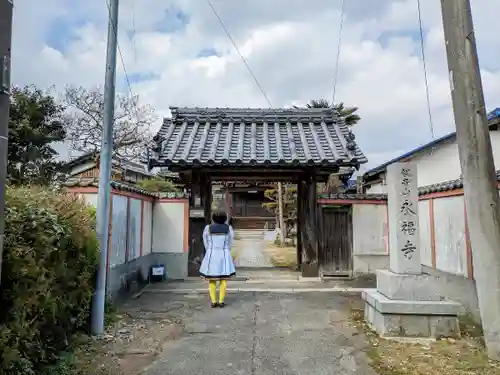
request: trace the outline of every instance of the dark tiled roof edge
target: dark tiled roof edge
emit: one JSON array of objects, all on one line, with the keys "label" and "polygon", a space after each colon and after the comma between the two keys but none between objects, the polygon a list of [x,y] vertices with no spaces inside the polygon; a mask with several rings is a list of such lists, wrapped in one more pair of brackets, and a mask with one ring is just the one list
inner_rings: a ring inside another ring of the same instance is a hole
[{"label": "dark tiled roof edge", "polygon": [[[152,197],[158,197],[158,193],[152,193],[129,184],[121,182],[116,181],[112,181],[111,184],[112,187],[118,190],[126,191],[140,194],[141,195]],[[63,186],[68,188],[75,187],[98,187],[98,178],[72,178],[67,181],[63,183]]]},{"label": "dark tiled roof edge", "polygon": [[[463,188],[463,181],[460,177],[460,179],[453,180],[435,184],[424,186],[419,188],[419,195],[423,195],[433,193],[439,192],[443,192]],[[500,170],[497,170],[496,173],[497,181],[500,181]]]},{"label": "dark tiled roof edge", "polygon": [[[277,166],[290,167],[302,166],[335,167],[350,166],[357,167],[367,161],[349,127],[338,117],[333,109],[275,109],[253,108],[185,108],[171,107],[172,117],[164,119],[164,123],[155,137],[156,145],[153,156],[150,160],[150,167],[188,168],[192,165],[201,165],[229,167]],[[259,138],[257,134],[264,134],[263,139]],[[186,140],[185,144],[180,141]]]},{"label": "dark tiled roof edge", "polygon": [[331,194],[319,194],[317,199],[326,199],[349,200],[387,200],[387,196],[386,194],[364,193],[366,194],[344,193],[333,193]]},{"label": "dark tiled roof edge", "polygon": [[[459,189],[463,188],[463,183],[462,179],[457,179],[434,184],[428,185],[418,188],[419,196],[435,193],[450,191]],[[318,199],[330,199],[353,200],[387,200],[387,194],[377,194],[373,193],[359,194],[347,194],[338,193],[334,194],[322,194],[318,195]],[[496,171],[497,181],[500,181],[500,170]]]}]

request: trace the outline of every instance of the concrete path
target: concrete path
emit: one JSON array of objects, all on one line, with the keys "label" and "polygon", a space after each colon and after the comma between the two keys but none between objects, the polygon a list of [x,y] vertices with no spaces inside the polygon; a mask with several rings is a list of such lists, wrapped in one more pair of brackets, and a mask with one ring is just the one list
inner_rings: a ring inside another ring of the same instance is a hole
[{"label": "concrete path", "polygon": [[233,246],[236,252],[237,256],[235,263],[235,267],[258,268],[272,268],[273,266],[271,261],[263,252],[263,248],[265,245],[263,240],[253,239],[255,240],[247,240],[244,239],[240,240],[235,240]]},{"label": "concrete path", "polygon": [[147,293],[135,302],[143,309],[168,312],[176,320],[183,322],[184,329],[179,338],[165,345],[164,350],[153,364],[144,371],[143,375],[298,375],[345,375],[376,375],[367,363],[365,341],[349,321],[349,307],[353,302],[360,303],[359,297],[335,294],[311,293],[288,295],[261,293],[240,293],[228,296],[227,305],[224,309],[211,309],[206,295],[171,295]]}]

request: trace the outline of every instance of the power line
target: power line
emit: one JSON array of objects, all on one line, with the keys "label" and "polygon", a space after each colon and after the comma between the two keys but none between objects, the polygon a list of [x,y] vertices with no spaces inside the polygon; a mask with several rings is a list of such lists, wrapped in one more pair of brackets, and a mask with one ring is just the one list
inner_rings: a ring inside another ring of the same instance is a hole
[{"label": "power line", "polygon": [[[136,104],[133,100],[134,96],[128,72],[126,67],[125,62],[121,48],[119,43],[117,40],[117,47],[118,53],[120,57],[120,61],[123,69],[128,89],[130,95],[133,108],[136,116],[136,117],[137,122],[139,118],[138,111]],[[108,9],[110,19],[113,19],[112,11],[110,5],[108,1],[106,1],[106,2]],[[118,31],[116,27],[115,28],[114,23],[112,23],[113,31],[118,41]]]},{"label": "power line", "polygon": [[230,33],[210,0],[206,0],[221,25],[227,36],[233,45],[238,54],[261,92],[268,104],[270,108],[274,108],[273,107],[270,100],[266,94],[262,86],[259,82],[252,70],[240,51],[235,41],[232,37]]},{"label": "power line", "polygon": [[332,100],[332,104],[335,105],[336,93],[338,78],[339,65],[340,57],[341,47],[343,28],[345,9],[345,0],[342,0],[341,6],[340,21],[337,50],[336,63],[336,64],[334,76],[334,82]]},{"label": "power line", "polygon": [[421,5],[420,0],[417,0],[418,17],[419,21],[420,37],[421,50],[423,65],[424,80],[425,82],[426,96],[428,112],[429,121],[431,134],[433,140],[435,139],[433,121],[431,108],[429,88],[427,71],[425,50],[424,39],[424,35],[422,18]]}]

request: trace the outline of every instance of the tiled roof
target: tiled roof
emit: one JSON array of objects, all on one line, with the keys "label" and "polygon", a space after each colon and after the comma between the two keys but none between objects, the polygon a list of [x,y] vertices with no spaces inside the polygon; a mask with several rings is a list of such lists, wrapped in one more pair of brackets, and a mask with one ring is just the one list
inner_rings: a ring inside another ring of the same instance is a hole
[{"label": "tiled roof", "polygon": [[[70,178],[62,184],[67,187],[98,187],[98,178]],[[132,192],[140,194],[147,196],[151,196],[155,197],[157,194],[149,192],[133,185],[122,182],[115,181],[111,181],[111,185],[114,189]]]},{"label": "tiled roof", "polygon": [[[183,191],[173,192],[162,193],[164,192],[150,192],[128,183],[120,181],[111,181],[111,185],[113,189],[132,192],[147,196],[159,198],[187,198],[187,194]],[[63,186],[68,188],[75,187],[98,187],[98,178],[71,178],[63,183]]]},{"label": "tiled roof", "polygon": [[[149,176],[153,176],[153,174],[147,170],[145,165],[139,162],[128,160],[124,158],[118,156],[114,156],[112,162],[113,165],[138,173]],[[99,152],[88,152],[66,163],[65,166],[68,170],[82,164],[87,163],[91,161],[96,162],[99,156]]]},{"label": "tiled roof", "polygon": [[137,162],[135,162],[121,158],[116,157],[116,161],[117,165],[124,169],[128,170],[148,176],[153,176],[155,175],[148,171],[145,165]]},{"label": "tiled roof", "polygon": [[[463,183],[462,179],[458,179],[439,183],[425,186],[419,188],[419,195],[441,192],[463,188]],[[500,181],[500,169],[496,173],[497,181]]]},{"label": "tiled roof", "polygon": [[[423,195],[454,190],[463,188],[463,183],[462,179],[455,179],[457,180],[452,180],[434,184],[421,187],[418,188],[419,195]],[[318,198],[323,199],[363,200],[367,199],[372,200],[387,200],[387,194],[376,194],[372,193],[362,194],[346,194],[339,193],[335,194],[322,194],[318,195]],[[497,178],[500,183],[500,170],[496,172]]]},{"label": "tiled roof", "polygon": [[327,199],[348,200],[387,200],[387,194],[380,194],[368,193],[364,194],[338,193],[333,193],[329,194],[322,194],[318,195],[318,199]]},{"label": "tiled roof", "polygon": [[155,138],[158,146],[151,162],[152,166],[186,166],[201,165],[214,166],[218,165],[253,166],[257,165],[296,166],[357,166],[368,161],[354,140],[354,136],[347,125],[330,109],[272,109],[204,108],[179,108],[173,107],[171,119],[165,119],[163,125]]}]

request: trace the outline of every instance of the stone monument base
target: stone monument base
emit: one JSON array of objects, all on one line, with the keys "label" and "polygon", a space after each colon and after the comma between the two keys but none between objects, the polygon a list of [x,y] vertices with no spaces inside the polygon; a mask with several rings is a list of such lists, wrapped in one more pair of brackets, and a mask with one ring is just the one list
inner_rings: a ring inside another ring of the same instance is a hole
[{"label": "stone monument base", "polygon": [[462,309],[461,304],[451,301],[445,301],[443,297],[435,287],[432,276],[422,274],[418,275],[397,274],[387,270],[377,271],[377,290],[364,292],[362,296],[365,302],[365,320],[381,337],[404,337],[425,338],[460,337],[458,315]]}]

